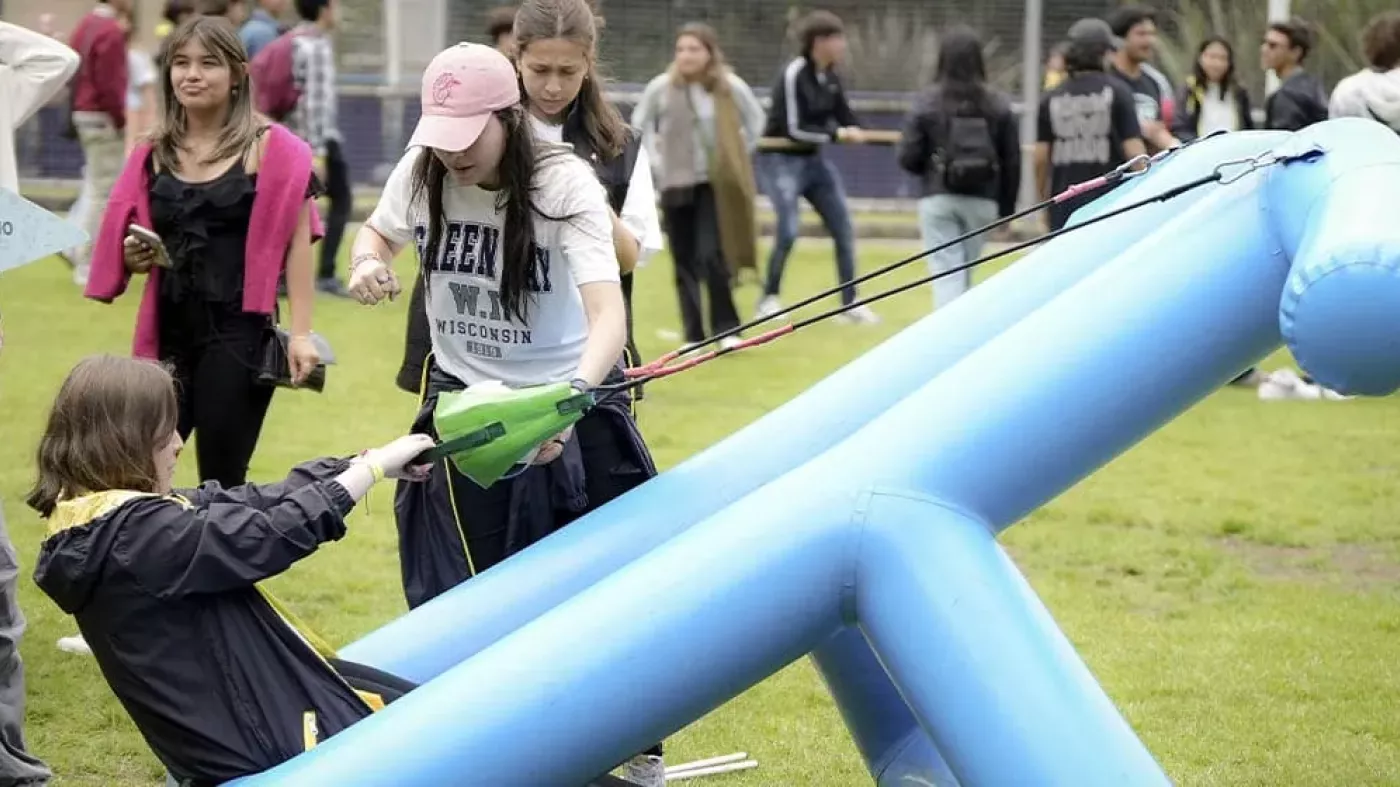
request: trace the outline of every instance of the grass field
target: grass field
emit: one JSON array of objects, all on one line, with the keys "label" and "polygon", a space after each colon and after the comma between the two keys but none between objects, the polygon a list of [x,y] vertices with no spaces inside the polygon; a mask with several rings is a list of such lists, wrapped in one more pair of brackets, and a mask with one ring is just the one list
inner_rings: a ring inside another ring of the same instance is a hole
[{"label": "grass field", "polygon": [[[1173,779],[1183,785],[1378,785],[1400,783],[1400,595],[1400,521],[1400,400],[1260,403],[1251,392],[1225,389],[1008,533],[1009,549],[1096,675]],[[126,352],[136,298],[107,307],[80,300],[60,263],[48,261],[5,275],[0,290],[6,345],[0,360],[0,489],[26,574],[20,598],[32,624],[23,647],[29,670],[29,743],[69,785],[156,785],[162,772],[88,659],[59,653],[53,641],[76,630],[27,579],[44,529],[20,501],[31,479],[31,455],[48,403],[69,366],[89,352]],[[670,467],[760,416],[927,311],[929,295],[919,290],[879,306],[886,323],[873,329],[824,324],[772,346],[652,386],[642,407],[642,428],[661,466]],[[341,356],[324,395],[278,393],[253,466],[253,479],[271,480],[299,459],[375,445],[398,434],[410,420],[415,400],[392,387],[405,319],[403,303],[371,310],[322,299],[315,322]],[[668,748],[673,762],[744,750],[762,762],[758,771],[704,781],[718,785],[858,785],[869,780],[820,681],[804,659],[674,736]],[[273,583],[279,594],[333,641],[348,642],[403,613],[388,489],[352,518],[351,533]],[[659,259],[638,276],[639,336],[649,357],[669,347],[655,332],[678,329],[668,263]],[[789,294],[810,292],[833,279],[828,244],[804,241],[789,268]],[[908,250],[862,244],[862,266],[873,268]],[[757,296],[751,285],[740,292],[740,308],[748,314]],[[193,452],[186,452],[180,480],[193,482]]]}]

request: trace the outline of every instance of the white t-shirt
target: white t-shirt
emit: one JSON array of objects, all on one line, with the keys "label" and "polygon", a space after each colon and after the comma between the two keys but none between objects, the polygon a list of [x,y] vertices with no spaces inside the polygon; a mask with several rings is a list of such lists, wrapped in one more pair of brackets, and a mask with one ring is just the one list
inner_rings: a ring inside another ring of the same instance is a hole
[{"label": "white t-shirt", "polygon": [[[641,146],[629,181],[627,194],[619,218],[641,245],[637,266],[644,265],[650,256],[664,248],[664,242],[658,214],[653,175],[646,146]],[[541,120],[532,114],[528,114],[530,125],[537,138],[563,145],[563,127]]]},{"label": "white t-shirt", "polygon": [[156,83],[157,75],[154,64],[150,56],[135,50],[128,50],[128,67],[129,71],[126,110],[134,112],[143,109],[143,97],[142,92],[145,87]]},{"label": "white t-shirt", "polygon": [[496,193],[477,187],[462,187],[447,178],[443,196],[445,218],[437,260],[423,260],[428,229],[426,195],[413,202],[412,171],[423,148],[410,148],[389,177],[369,224],[396,247],[414,242],[429,283],[426,302],[435,361],[445,371],[469,385],[497,379],[511,388],[573,380],[586,343],[588,327],[579,287],[592,282],[619,282],[606,194],[587,164],[563,146],[547,145],[535,177],[533,199],[537,210],[566,220],[556,221],[535,215],[536,250],[534,270],[528,278],[527,321],[504,316],[500,298],[504,212],[496,210]]}]

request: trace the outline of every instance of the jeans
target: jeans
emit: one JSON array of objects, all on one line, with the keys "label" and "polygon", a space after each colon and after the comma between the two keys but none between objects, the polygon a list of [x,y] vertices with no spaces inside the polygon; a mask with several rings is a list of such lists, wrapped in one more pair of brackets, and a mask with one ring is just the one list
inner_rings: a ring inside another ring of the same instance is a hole
[{"label": "jeans", "polygon": [[760,161],[765,191],[773,206],[777,219],[776,238],[768,261],[764,296],[778,296],[785,264],[798,235],[799,223],[799,199],[805,198],[817,212],[835,244],[838,281],[844,285],[841,294],[842,304],[849,304],[856,300],[856,287],[849,283],[855,278],[854,233],[840,174],[823,154],[799,155],[780,153],[764,153]]},{"label": "jeans", "polygon": [[[918,205],[922,242],[925,248],[932,248],[995,221],[999,215],[998,203],[991,199],[964,195],[939,194],[921,198]],[[986,234],[980,234],[928,257],[928,265],[931,275],[945,272],[963,265],[979,256],[985,243]],[[970,268],[933,281],[934,309],[942,308],[970,289],[971,273]]]},{"label": "jeans", "polygon": [[25,620],[18,605],[17,589],[19,569],[14,548],[6,530],[2,512],[0,512],[0,785],[44,785],[52,777],[48,767],[27,751],[23,735],[25,692],[24,671],[18,648],[20,639],[25,627]]}]

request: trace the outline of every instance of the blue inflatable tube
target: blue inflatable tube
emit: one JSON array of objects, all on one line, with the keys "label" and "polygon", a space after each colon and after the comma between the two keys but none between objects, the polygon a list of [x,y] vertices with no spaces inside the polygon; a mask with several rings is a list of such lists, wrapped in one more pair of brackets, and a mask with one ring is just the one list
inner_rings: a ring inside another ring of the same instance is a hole
[{"label": "blue inflatable tube", "polygon": [[[344,649],[343,655],[422,682],[430,679],[734,499],[838,440],[871,414],[879,412],[919,382],[936,374],[1135,240],[1147,227],[1205,195],[1202,189],[1095,226],[1093,236],[1071,233],[1025,256],[1019,278],[995,277],[857,361],[770,415],[620,501],[571,526],[511,561]],[[813,654],[876,778],[898,784],[902,772],[938,779],[940,787],[953,783],[883,674],[866,675],[852,667],[875,664],[862,640],[855,636],[836,639]],[[1150,180],[1127,183],[1079,213],[1089,214],[1166,191],[1190,179],[1205,162],[1255,153],[1259,142],[1233,135],[1180,151]],[[846,703],[856,692],[841,690],[844,682],[865,686],[883,680],[886,691],[853,708]],[[664,508],[651,505],[651,499],[668,499]],[[781,444],[789,450],[777,455],[770,449]],[[535,581],[538,576],[552,577],[548,584]]]},{"label": "blue inflatable tube", "polygon": [[[943,310],[897,336],[759,422],[505,564],[344,649],[342,655],[423,683],[729,502],[850,433],[864,419],[886,407],[914,385],[934,375],[1042,303],[1058,289],[1082,277],[1140,235],[1142,224],[1154,222],[1205,195],[1197,190],[1098,225],[1094,237],[1077,233],[1054,240],[1019,262],[1028,269],[1017,279],[997,276]],[[906,773],[949,787],[955,783],[883,674],[864,674],[851,668],[876,663],[859,637],[838,638],[813,655],[872,771],[881,784],[898,784]],[[1188,180],[1202,161],[1254,152],[1258,143],[1233,136],[1179,151],[1153,180],[1127,183],[1091,206],[1099,211],[1166,191]],[[855,692],[841,690],[846,682],[863,686],[882,681],[886,689],[855,707],[846,705]],[[663,508],[649,503],[652,499],[668,500]]]},{"label": "blue inflatable tube", "polygon": [[[680,526],[592,580],[399,702],[305,755],[245,783],[334,784],[567,784],[586,779],[686,724],[802,654],[828,644],[856,623],[932,746],[962,784],[1165,784],[1165,778],[996,544],[993,535],[1097,468],[1278,345],[1289,297],[1297,312],[1337,308],[1348,285],[1356,299],[1391,297],[1393,276],[1338,277],[1319,292],[1316,278],[1290,297],[1284,291],[1309,264],[1396,270],[1400,242],[1368,222],[1327,234],[1359,183],[1373,190],[1366,198],[1395,204],[1400,182],[1367,179],[1366,169],[1400,162],[1400,140],[1362,121],[1321,124],[1284,145],[1325,150],[1319,161],[1258,170],[1159,213],[1157,224],[1118,220],[1068,237],[1094,237],[1129,224],[1136,234],[1079,276],[1047,281],[1036,295],[1016,287],[1041,272],[1027,261],[943,311],[945,320],[978,293],[1000,289],[1009,297],[986,307],[1019,309],[914,387],[815,457],[779,462],[770,450],[756,471],[768,482],[689,527]],[[1313,366],[1385,383],[1400,364],[1383,341],[1389,313],[1369,307],[1346,329],[1379,338],[1376,346],[1314,357]],[[679,497],[656,494],[669,474],[601,511],[628,512],[627,502],[645,498],[667,514],[706,507],[689,499],[714,490],[674,488]],[[1134,185],[1137,193],[1179,173],[1179,183],[1210,170],[1210,159],[1182,160]],[[1273,226],[1282,205],[1318,202],[1319,177],[1330,194],[1286,233]],[[895,725],[870,729],[866,757],[904,743]],[[1278,135],[1226,137],[1255,154],[1281,145]],[[609,529],[597,515],[582,523],[598,542],[641,534]],[[499,577],[549,551],[552,538],[502,566]],[[556,563],[574,583],[599,567]],[[611,543],[590,558],[615,561],[630,548]],[[1297,319],[1298,343],[1327,347]],[[845,666],[832,658],[834,670],[870,675],[869,665]],[[448,596],[467,597],[490,573]],[[905,333],[930,332],[935,316]],[[1213,139],[1189,153],[1227,147]],[[838,680],[836,694],[861,687]]]},{"label": "blue inflatable tube", "polygon": [[[937,375],[1138,240],[1146,230],[1210,193],[1200,189],[1104,222],[1087,231],[1066,235],[1036,249],[1016,263],[1016,276],[998,275],[882,344],[755,423],[498,566],[342,649],[342,656],[421,682],[427,681],[709,515],[839,442],[917,387]],[[1150,177],[1124,185],[1089,207],[1102,210],[1167,191],[1196,177],[1211,161],[1253,154],[1265,143],[1253,135],[1229,135],[1182,150]]]}]

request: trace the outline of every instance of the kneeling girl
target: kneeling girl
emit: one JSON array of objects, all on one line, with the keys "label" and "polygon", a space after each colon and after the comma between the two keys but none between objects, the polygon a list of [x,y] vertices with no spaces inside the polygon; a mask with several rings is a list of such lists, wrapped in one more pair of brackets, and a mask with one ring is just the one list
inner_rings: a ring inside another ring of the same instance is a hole
[{"label": "kneeling girl", "polygon": [[422,477],[422,469],[406,470],[409,461],[433,444],[426,436],[407,436],[355,459],[322,459],[300,465],[281,483],[223,488],[212,480],[193,490],[172,491],[171,481],[182,444],[177,428],[178,406],[174,380],[163,368],[147,361],[101,356],[82,361],[70,374],[56,398],[38,453],[38,479],[27,502],[48,520],[49,532],[36,563],[35,583],[75,619],[110,687],[172,777],[183,785],[215,784],[272,768],[346,728],[413,687],[405,681],[370,668],[336,660],[329,648],[296,625],[256,583],[280,573],[346,532],[346,516],[377,479]]}]

